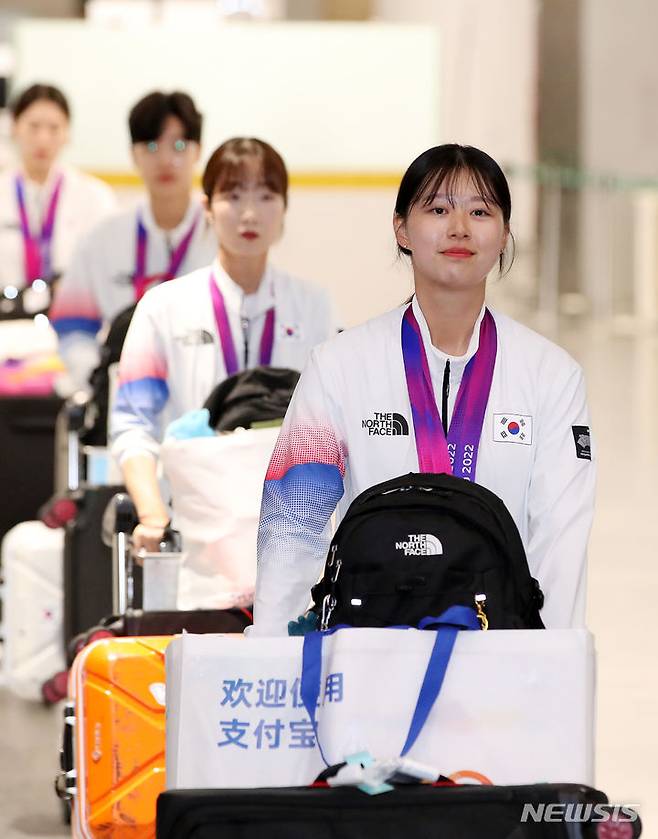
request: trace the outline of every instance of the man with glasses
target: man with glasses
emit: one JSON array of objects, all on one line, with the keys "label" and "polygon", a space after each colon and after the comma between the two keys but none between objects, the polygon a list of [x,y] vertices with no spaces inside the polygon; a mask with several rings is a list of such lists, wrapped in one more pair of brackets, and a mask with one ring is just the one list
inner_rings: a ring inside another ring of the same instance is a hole
[{"label": "man with glasses", "polygon": [[50,313],[52,323],[59,336],[60,352],[76,387],[85,387],[89,374],[98,362],[98,345],[96,337],[101,327],[139,300],[149,287],[210,264],[216,251],[216,240],[206,224],[200,200],[193,195],[192,186],[195,167],[199,159],[202,117],[188,94],[154,92],[141,99],[130,112],[129,119],[133,160],[146,188],[147,196],[136,207],[110,217],[92,229],[79,243],[57,289]]}]

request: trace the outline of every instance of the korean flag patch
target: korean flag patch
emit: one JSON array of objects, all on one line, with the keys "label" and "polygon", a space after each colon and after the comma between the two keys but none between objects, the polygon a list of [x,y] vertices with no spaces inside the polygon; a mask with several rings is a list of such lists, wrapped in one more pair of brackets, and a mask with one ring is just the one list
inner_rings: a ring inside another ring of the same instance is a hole
[{"label": "korean flag patch", "polygon": [[532,445],[532,416],[507,413],[505,414],[494,414],[493,419],[493,438],[494,442],[503,442],[527,445]]},{"label": "korean flag patch", "polygon": [[278,338],[286,341],[299,341],[302,337],[300,325],[296,323],[288,322],[290,323],[283,323],[278,325]]},{"label": "korean flag patch", "polygon": [[586,459],[591,461],[591,452],[590,429],[586,426],[572,426],[572,431],[574,438],[576,453],[576,457],[580,459]]}]

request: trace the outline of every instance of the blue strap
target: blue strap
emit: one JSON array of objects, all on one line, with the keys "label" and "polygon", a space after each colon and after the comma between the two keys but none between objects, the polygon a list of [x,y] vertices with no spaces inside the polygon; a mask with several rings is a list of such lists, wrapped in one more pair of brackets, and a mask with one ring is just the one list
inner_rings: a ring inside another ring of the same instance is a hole
[{"label": "blue strap", "polygon": [[401,752],[401,756],[405,756],[415,743],[427,719],[441,688],[457,635],[459,630],[453,626],[448,626],[437,631],[435,640],[418,698],[405,743]]},{"label": "blue strap", "polygon": [[459,630],[480,630],[480,624],[475,611],[472,607],[462,606],[451,606],[438,617],[426,617],[421,620],[418,625],[418,629],[424,630],[434,626],[439,627],[452,626]]},{"label": "blue strap", "polygon": [[400,755],[405,756],[413,746],[424,726],[431,710],[440,692],[447,668],[458,632],[463,629],[472,630],[479,630],[479,623],[473,608],[461,606],[452,606],[438,617],[427,617],[421,620],[418,628],[422,630],[435,625],[438,631],[416,705],[405,744]]},{"label": "blue strap", "polygon": [[320,693],[322,670],[322,650],[323,632],[310,632],[304,636],[302,662],[302,673],[300,687],[300,696],[312,724],[317,744],[322,758],[326,765],[329,766],[321,746],[318,731],[316,717],[316,709]]},{"label": "blue strap", "polygon": [[[416,741],[439,694],[458,632],[463,629],[476,630],[480,628],[476,613],[472,608],[463,606],[453,606],[437,617],[426,617],[419,622],[418,629],[425,629],[435,626],[438,630],[423,681],[406,740],[400,756],[406,755]],[[312,724],[319,750],[325,765],[330,766],[325,756],[319,739],[316,712],[321,687],[322,665],[322,647],[323,637],[345,627],[335,627],[325,632],[312,632],[304,635],[300,696]],[[390,628],[412,628],[407,626]]]}]

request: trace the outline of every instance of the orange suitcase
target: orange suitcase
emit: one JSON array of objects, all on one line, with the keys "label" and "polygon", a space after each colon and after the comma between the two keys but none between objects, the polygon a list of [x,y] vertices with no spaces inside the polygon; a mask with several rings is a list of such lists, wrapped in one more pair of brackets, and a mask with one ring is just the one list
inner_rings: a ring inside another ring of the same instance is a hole
[{"label": "orange suitcase", "polygon": [[165,649],[173,636],[107,638],[93,642],[77,656],[70,674],[69,695],[72,699],[65,711],[67,737],[63,750],[64,758],[68,750],[72,766],[65,770],[61,781],[72,796],[72,834],[79,839],[155,839],[156,799],[165,786]]}]

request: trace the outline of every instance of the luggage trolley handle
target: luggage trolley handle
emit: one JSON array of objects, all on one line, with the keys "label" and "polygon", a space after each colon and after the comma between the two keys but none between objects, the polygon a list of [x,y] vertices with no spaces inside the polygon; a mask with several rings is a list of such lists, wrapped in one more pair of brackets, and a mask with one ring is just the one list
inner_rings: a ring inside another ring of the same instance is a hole
[{"label": "luggage trolley handle", "polygon": [[180,553],[182,550],[182,538],[180,532],[171,528],[169,523],[164,529],[163,538],[159,545],[161,551]]},{"label": "luggage trolley handle", "polygon": [[130,532],[116,532],[113,544],[113,610],[118,615],[125,615],[131,613],[134,607],[134,561],[130,541]]},{"label": "luggage trolley handle", "polygon": [[133,557],[130,548],[130,536],[138,520],[134,504],[127,493],[118,493],[111,500],[106,509],[103,519],[103,541],[112,547],[113,613],[117,615],[125,615],[128,611],[133,609],[134,591]]},{"label": "luggage trolley handle", "polygon": [[[113,497],[105,512],[103,523],[103,537],[105,542],[111,544],[113,569],[113,611],[115,615],[124,615],[134,610],[134,560],[131,548],[131,534],[138,521],[137,511],[131,497],[126,493],[118,493]],[[167,526],[164,531],[163,538],[160,544],[160,551],[181,552],[181,534]]]},{"label": "luggage trolley handle", "polygon": [[64,418],[66,438],[66,488],[70,491],[75,491],[79,489],[82,477],[81,470],[82,457],[81,453],[80,436],[85,426],[85,419],[88,406],[88,396],[84,391],[77,392],[66,402],[62,413]]}]

